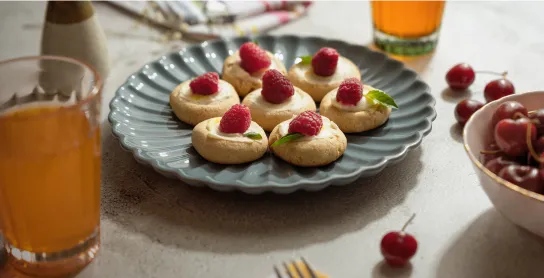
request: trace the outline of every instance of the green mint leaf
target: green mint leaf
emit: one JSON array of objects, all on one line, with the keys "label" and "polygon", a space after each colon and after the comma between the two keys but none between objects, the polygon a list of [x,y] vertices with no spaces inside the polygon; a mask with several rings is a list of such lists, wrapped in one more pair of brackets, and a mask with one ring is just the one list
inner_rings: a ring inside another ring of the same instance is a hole
[{"label": "green mint leaf", "polygon": [[380,90],[374,89],[367,93],[365,96],[368,100],[373,102],[374,103],[388,107],[398,109],[398,107],[393,98],[384,92]]},{"label": "green mint leaf", "polygon": [[301,56],[296,59],[301,61],[298,62],[298,63],[303,65],[307,65],[311,64],[312,60],[313,57],[308,55],[309,56]]},{"label": "green mint leaf", "polygon": [[248,132],[244,134],[244,136],[254,140],[258,140],[262,139],[262,138],[261,134],[254,132]]},{"label": "green mint leaf", "polygon": [[253,43],[257,45],[259,45],[259,42],[256,40],[252,40],[252,44]]},{"label": "green mint leaf", "polygon": [[300,138],[304,137],[304,135],[300,133],[289,133],[273,143],[271,146],[276,146],[292,141],[296,140]]}]

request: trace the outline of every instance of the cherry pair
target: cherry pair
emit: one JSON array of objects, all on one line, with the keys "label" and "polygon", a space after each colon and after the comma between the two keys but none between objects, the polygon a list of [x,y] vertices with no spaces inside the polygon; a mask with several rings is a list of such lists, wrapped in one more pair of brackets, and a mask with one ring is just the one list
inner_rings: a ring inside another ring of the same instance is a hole
[{"label": "cherry pair", "polygon": [[460,63],[451,68],[446,75],[446,80],[450,88],[455,91],[465,90],[474,82],[476,73],[483,73],[501,75],[501,78],[490,81],[484,88],[484,96],[487,102],[493,101],[515,93],[515,89],[512,82],[506,79],[507,72],[499,73],[487,71],[483,71],[475,72],[473,68],[466,63]]}]

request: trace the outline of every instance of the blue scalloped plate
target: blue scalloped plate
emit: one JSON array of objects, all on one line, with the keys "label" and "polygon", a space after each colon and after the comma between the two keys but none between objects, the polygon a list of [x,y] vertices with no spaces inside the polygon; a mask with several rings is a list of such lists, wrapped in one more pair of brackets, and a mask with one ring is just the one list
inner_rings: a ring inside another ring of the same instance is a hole
[{"label": "blue scalloped plate", "polygon": [[[131,151],[139,162],[150,165],[159,172],[167,176],[176,177],[191,185],[207,186],[220,191],[239,190],[248,193],[260,193],[268,191],[279,193],[289,193],[301,189],[309,191],[320,190],[330,185],[347,185],[359,178],[375,175],[388,165],[403,159],[410,150],[420,145],[422,138],[431,131],[432,121],[436,118],[435,101],[429,92],[429,86],[420,80],[415,72],[404,67],[402,63],[365,47],[340,41],[313,37],[283,36],[271,36],[265,35],[252,38],[242,37],[210,41],[185,48],[178,52],[168,54],[155,61],[149,63],[128,78],[126,82],[119,88],[110,104],[111,111],[109,117],[114,135],[118,137],[122,146]],[[191,144],[192,127],[179,121],[174,115],[169,105],[169,94],[179,83],[208,71],[221,72],[224,59],[238,49],[242,43],[255,39],[260,46],[274,53],[289,68],[298,56],[314,54],[319,48],[326,46],[335,48],[344,56],[352,60],[361,70],[363,82],[385,91],[394,97],[400,109],[393,111],[387,123],[375,130],[357,134],[347,135],[348,145],[345,154],[337,161],[327,166],[314,168],[301,168],[288,164],[270,154],[253,163],[235,166],[218,165],[205,160],[195,151]]]}]

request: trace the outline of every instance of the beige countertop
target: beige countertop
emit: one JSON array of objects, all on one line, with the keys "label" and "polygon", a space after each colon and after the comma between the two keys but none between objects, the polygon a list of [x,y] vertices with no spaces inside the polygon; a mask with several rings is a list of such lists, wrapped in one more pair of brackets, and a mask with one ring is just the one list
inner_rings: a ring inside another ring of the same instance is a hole
[{"label": "beige countertop", "polygon": [[[544,89],[544,16],[544,2],[472,2],[456,1],[447,3],[440,42],[434,55],[407,61],[432,88],[438,114],[431,133],[419,148],[411,152],[405,160],[372,178],[358,181],[349,186],[332,188],[316,193],[300,193],[284,196],[271,195],[251,196],[238,193],[222,193],[186,186],[180,181],[164,178],[149,168],[137,164],[130,154],[123,151],[113,137],[107,120],[103,123],[102,244],[100,256],[79,276],[91,278],[197,278],[253,278],[270,276],[273,265],[302,255],[333,278],[398,277],[482,278],[487,277],[543,277],[544,241],[513,226],[494,209],[481,188],[460,142],[460,129],[455,123],[452,110],[460,99],[443,93],[445,72],[457,62],[468,62],[476,68],[499,71],[507,70],[518,92]],[[146,28],[134,29],[134,22],[105,3],[96,3],[98,14],[107,34],[112,62],[111,72],[104,90],[103,119],[107,117],[109,102],[118,86],[144,63],[182,45],[178,43],[164,44],[153,40],[161,37],[157,32]],[[276,34],[316,35],[367,45],[371,42],[371,22],[368,2],[326,2],[318,1],[305,18],[270,32]],[[0,59],[38,54],[44,2],[0,2]],[[420,247],[409,268],[393,271],[381,264],[379,241],[387,231],[400,228],[413,212],[418,215],[408,230],[419,240]],[[481,91],[490,77],[476,79],[474,98],[484,100]]]}]

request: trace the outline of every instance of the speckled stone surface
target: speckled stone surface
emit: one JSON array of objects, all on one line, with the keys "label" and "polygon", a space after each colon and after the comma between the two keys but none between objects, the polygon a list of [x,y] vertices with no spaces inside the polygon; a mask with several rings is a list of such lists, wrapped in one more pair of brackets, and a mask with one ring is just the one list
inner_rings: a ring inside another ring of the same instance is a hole
[{"label": "speckled stone surface", "polygon": [[[438,114],[431,134],[402,162],[385,170],[376,177],[358,181],[354,185],[312,193],[299,193],[287,196],[266,195],[252,196],[235,193],[223,193],[189,187],[176,180],[166,179],[149,168],[137,164],[130,154],[123,151],[112,136],[106,120],[103,125],[102,236],[103,244],[100,257],[78,277],[97,278],[122,277],[141,278],[252,278],[269,276],[273,264],[303,255],[321,270],[336,278],[383,277],[438,277],[443,278],[518,277],[543,277],[544,242],[511,224],[496,212],[480,187],[462,147],[460,133],[452,113],[455,103],[469,95],[455,96],[445,90],[444,74],[453,64],[466,61],[478,69],[508,71],[518,91],[544,90],[544,38],[541,34],[544,29],[544,2],[456,2],[447,3],[440,42],[435,54],[407,61],[407,65],[417,71],[432,88]],[[133,30],[134,23],[107,4],[95,3],[107,33],[112,61],[111,74],[104,89],[103,120],[107,114],[107,105],[117,87],[143,64],[180,45],[155,42],[150,37],[161,38],[156,32],[143,28]],[[365,2],[316,2],[308,17],[271,32],[277,34],[319,35],[367,45],[371,42],[371,24],[369,4]],[[37,54],[44,3],[0,2],[0,34],[3,39],[0,45],[0,59]],[[379,241],[384,233],[392,229],[399,229],[413,212],[418,215],[409,229],[421,242],[411,267],[401,270],[392,270],[381,264]],[[475,81],[473,97],[483,101],[482,88],[493,77],[481,75]],[[335,20],[329,15],[331,10],[343,17]],[[4,270],[0,277],[12,277]],[[130,32],[125,38],[118,35]]]}]

